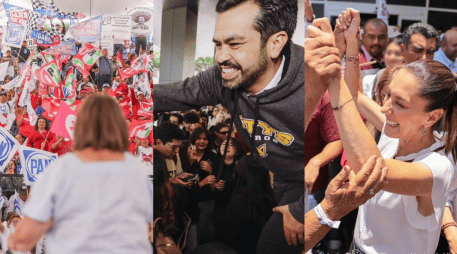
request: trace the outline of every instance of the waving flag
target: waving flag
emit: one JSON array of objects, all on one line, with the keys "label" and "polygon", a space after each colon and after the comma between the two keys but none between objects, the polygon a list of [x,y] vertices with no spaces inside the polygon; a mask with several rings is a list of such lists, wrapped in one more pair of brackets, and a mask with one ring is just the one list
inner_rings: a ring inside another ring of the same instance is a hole
[{"label": "waving flag", "polygon": [[20,74],[13,79],[9,82],[5,84],[2,85],[2,88],[8,90],[13,89],[11,88],[16,88],[21,87],[24,79],[24,75]]},{"label": "waving flag", "polygon": [[54,58],[52,55],[48,54],[44,51],[41,51],[41,54],[46,63],[47,63],[51,62]]},{"label": "waving flag", "polygon": [[116,63],[119,68],[124,68],[124,64],[121,53],[120,54],[120,50],[118,50]]},{"label": "waving flag", "polygon": [[52,132],[56,134],[67,138],[73,140],[74,134],[74,126],[76,119],[76,114],[66,103],[62,103],[55,119],[50,130]]},{"label": "waving flag", "polygon": [[24,183],[27,185],[33,185],[43,172],[53,163],[58,159],[57,154],[55,154],[38,149],[28,147],[24,146],[19,146],[19,152],[22,168],[23,173],[24,171]]},{"label": "waving flag", "polygon": [[58,45],[60,44],[62,39],[60,31],[55,28],[52,26],[50,31],[47,30],[35,29],[31,32],[31,36],[36,44],[40,46],[53,46]]},{"label": "waving flag", "polygon": [[79,12],[68,13],[62,12],[55,5],[53,0],[50,1],[50,6],[52,10],[56,13],[56,17],[59,19],[81,19],[86,17],[85,15]]},{"label": "waving flag", "polygon": [[138,113],[138,116],[149,117],[153,117],[153,102],[139,102],[140,104],[140,108],[137,113]]},{"label": "waving flag", "polygon": [[147,73],[144,73],[141,77],[138,84],[138,91],[142,91],[144,94],[146,98],[150,98],[152,94],[151,87],[149,82],[148,75]]},{"label": "waving flag", "polygon": [[16,119],[16,117],[14,113],[10,113],[6,115],[0,114],[0,127],[7,129],[5,130],[10,130],[13,123]]},{"label": "waving flag", "polygon": [[140,138],[147,138],[152,132],[153,126],[153,122],[152,120],[138,121],[134,119],[133,120],[130,125],[129,129],[130,137],[132,138],[136,136]]},{"label": "waving flag", "polygon": [[52,120],[56,117],[56,116],[58,112],[60,107],[61,107],[61,100],[53,96],[50,97],[44,97],[42,100],[42,106],[45,110],[51,121]]},{"label": "waving flag", "polygon": [[74,71],[74,67],[70,67],[70,68],[67,72],[67,74],[65,78],[64,83],[62,87],[64,95],[65,99],[66,98],[71,94],[73,89]]},{"label": "waving flag", "polygon": [[0,171],[3,172],[6,166],[12,158],[18,149],[20,145],[19,143],[7,130],[2,127],[0,127]]},{"label": "waving flag", "polygon": [[8,19],[11,24],[13,24],[21,26],[26,26],[28,22],[29,18],[29,11],[24,8],[13,5],[7,3],[3,3]]},{"label": "waving flag", "polygon": [[[22,214],[21,211],[19,204],[18,198],[20,197],[17,195],[16,195],[14,200],[13,203],[16,211],[17,209],[18,213],[16,214],[20,215]],[[17,194],[17,193],[18,192],[14,193]]]},{"label": "waving flag", "polygon": [[148,57],[145,53],[137,58],[133,61],[130,68],[126,68],[119,70],[120,77],[122,80],[128,78],[129,78],[140,73],[147,72],[148,70],[146,69],[148,60]]},{"label": "waving flag", "polygon": [[79,53],[73,57],[72,61],[74,65],[83,75],[83,77],[87,77],[89,75],[89,71],[92,67],[98,60],[101,56],[101,51],[93,46],[87,43],[84,48],[80,48]]},{"label": "waving flag", "polygon": [[53,56],[65,54],[69,55],[73,55],[77,54],[77,48],[74,40],[68,40],[70,41],[65,41],[57,45],[49,48],[41,52],[50,55],[55,55]]},{"label": "waving flag", "polygon": [[60,61],[61,60],[55,59],[50,62],[42,66],[35,74],[37,78],[40,82],[41,84],[54,87],[59,87],[60,77],[60,69],[59,65]]},{"label": "waving flag", "polygon": [[382,20],[387,26],[389,25],[388,21],[389,15],[389,11],[388,13],[387,7],[386,0],[378,0],[377,17],[377,18]]},{"label": "waving flag", "polygon": [[83,21],[78,22],[70,27],[64,37],[65,40],[72,39],[82,42],[99,41],[101,40],[102,15]]},{"label": "waving flag", "polygon": [[0,63],[0,81],[3,81],[5,77],[7,70],[9,66],[9,61],[5,61],[7,62]]}]

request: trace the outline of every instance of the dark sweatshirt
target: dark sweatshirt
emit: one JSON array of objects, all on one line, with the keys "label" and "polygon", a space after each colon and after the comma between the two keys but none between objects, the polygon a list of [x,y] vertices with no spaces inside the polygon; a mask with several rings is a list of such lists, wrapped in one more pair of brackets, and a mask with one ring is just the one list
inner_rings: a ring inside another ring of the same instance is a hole
[{"label": "dark sweatshirt", "polygon": [[[181,82],[155,85],[154,90],[155,99],[154,106],[156,112],[179,110],[188,110],[198,106],[215,105],[221,103],[226,106],[232,116],[237,112],[239,117],[235,117],[235,124],[243,139],[250,146],[250,134],[253,129],[256,117],[258,121],[254,144],[258,152],[254,155],[260,158],[264,166],[274,173],[275,191],[279,188],[287,188],[291,185],[304,187],[304,49],[300,46],[292,44],[284,49],[285,62],[281,80],[275,88],[264,91],[257,95],[248,96],[244,88],[234,89],[225,88],[222,81],[220,68],[215,66]],[[289,210],[297,221],[304,223],[304,209],[303,196],[296,202],[289,204]],[[235,92],[239,98],[235,113]],[[283,205],[282,200],[277,200],[278,205]],[[254,109],[258,103],[258,112]]]}]

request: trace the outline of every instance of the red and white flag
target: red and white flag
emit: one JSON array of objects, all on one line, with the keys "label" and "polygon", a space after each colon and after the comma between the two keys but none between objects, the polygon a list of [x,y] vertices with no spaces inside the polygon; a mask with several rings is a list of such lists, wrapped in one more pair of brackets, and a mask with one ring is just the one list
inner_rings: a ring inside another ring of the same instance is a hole
[{"label": "red and white flag", "polygon": [[59,98],[52,96],[50,97],[46,97],[42,99],[42,108],[47,112],[47,116],[50,118],[54,119],[56,116],[61,106],[61,101]]},{"label": "red and white flag", "polygon": [[84,47],[80,48],[79,53],[74,56],[72,60],[73,64],[83,75],[83,77],[85,77],[89,76],[89,71],[92,67],[98,60],[101,56],[101,51],[90,44],[86,43]]},{"label": "red and white flag", "polygon": [[119,68],[124,68],[124,63],[119,49],[117,55],[117,59],[116,63]]},{"label": "red and white flag", "polygon": [[132,138],[136,136],[140,138],[146,138],[152,133],[153,127],[153,122],[152,120],[138,121],[134,119],[133,120],[130,125],[129,129],[130,137]]},{"label": "red and white flag", "polygon": [[76,114],[66,103],[62,103],[53,123],[51,128],[50,131],[56,134],[67,138],[73,140],[74,134],[74,127],[76,120]]},{"label": "red and white flag", "polygon": [[60,74],[61,62],[59,59],[55,59],[50,62],[42,66],[35,74],[37,78],[40,82],[41,84],[54,87],[60,87]]},{"label": "red and white flag", "polygon": [[137,58],[131,63],[131,67],[119,70],[120,78],[123,79],[129,78],[133,76],[144,72],[148,72],[148,57],[145,53]]},{"label": "red and white flag", "polygon": [[151,117],[152,119],[153,115],[153,102],[139,102],[140,104],[140,108],[137,112],[139,117],[140,116],[147,117],[147,118]]}]

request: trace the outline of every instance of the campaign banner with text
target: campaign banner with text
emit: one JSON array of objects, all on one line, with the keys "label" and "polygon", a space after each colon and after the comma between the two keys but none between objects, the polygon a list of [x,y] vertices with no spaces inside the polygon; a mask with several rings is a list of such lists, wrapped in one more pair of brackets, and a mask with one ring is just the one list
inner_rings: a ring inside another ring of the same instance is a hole
[{"label": "campaign banner with text", "polygon": [[129,40],[131,39],[132,20],[132,16],[128,15],[110,15],[104,14],[102,20],[102,35],[110,35],[112,39]]},{"label": "campaign banner with text", "polygon": [[87,43],[86,42],[85,47],[80,48],[78,54],[74,56],[72,60],[73,64],[78,70],[82,72],[83,76],[83,77],[87,77],[89,75],[89,71],[92,67],[98,60],[101,56],[101,51],[97,48]]},{"label": "campaign banner with text", "polygon": [[56,46],[50,47],[50,48],[43,51],[41,52],[50,55],[60,55],[64,54],[73,55],[77,54],[77,48],[74,40],[68,40],[70,41],[65,41]]},{"label": "campaign banner with text", "polygon": [[26,26],[28,22],[29,18],[29,12],[27,9],[17,6],[6,3],[3,3],[10,25],[11,24],[22,26]]},{"label": "campaign banner with text", "polygon": [[33,185],[51,164],[55,162],[58,158],[57,154],[51,153],[43,150],[32,148],[25,146],[19,146],[19,154],[21,162],[22,171],[24,175],[24,183],[27,185]]},{"label": "campaign banner with text", "polygon": [[70,27],[66,34],[65,34],[64,40],[70,39],[74,39],[81,42],[100,41],[101,31],[101,25],[102,15],[83,21],[78,22]]}]

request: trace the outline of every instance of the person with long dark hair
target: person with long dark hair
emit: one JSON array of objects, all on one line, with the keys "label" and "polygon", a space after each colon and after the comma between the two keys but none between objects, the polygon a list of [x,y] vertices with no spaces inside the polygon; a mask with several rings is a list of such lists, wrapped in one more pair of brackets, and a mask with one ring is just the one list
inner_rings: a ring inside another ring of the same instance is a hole
[{"label": "person with long dark hair", "polygon": [[203,245],[193,252],[203,254],[216,253],[216,250],[222,249],[228,253],[249,254],[256,253],[257,244],[263,228],[273,213],[272,209],[276,204],[271,186],[269,172],[256,161],[249,159],[242,159],[235,165],[235,184],[231,195],[225,210],[215,225],[217,242]]},{"label": "person with long dark hair", "polygon": [[49,131],[50,127],[48,121],[47,122],[45,118],[40,117],[36,122],[35,127],[35,131],[31,132],[27,140],[27,146],[30,147],[47,151],[50,149],[50,142],[55,139],[55,134]]},{"label": "person with long dark hair", "polygon": [[214,201],[214,194],[211,187],[215,182],[216,178],[215,173],[215,168],[219,166],[219,161],[216,155],[211,152],[212,143],[211,136],[208,130],[202,127],[200,127],[193,131],[189,139],[190,143],[196,146],[198,167],[194,168],[192,173],[197,174],[200,180],[199,183],[200,190],[197,194],[198,205],[200,213],[197,232],[198,236],[197,237],[199,243],[210,242],[214,240],[214,227],[213,223]]},{"label": "person with long dark hair", "polygon": [[[360,207],[354,233],[353,250],[364,253],[434,253],[438,242],[441,223],[446,202],[446,198],[454,172],[454,162],[457,157],[457,109],[456,82],[454,76],[446,66],[433,60],[418,60],[401,67],[394,75],[388,86],[388,92],[382,107],[372,100],[359,92],[359,64],[357,60],[358,46],[358,31],[360,23],[360,12],[353,10],[343,12],[338,21],[348,28],[344,32],[347,43],[345,79],[336,78],[330,81],[328,88],[332,106],[349,164],[355,173],[359,172],[364,164],[372,156],[383,157],[385,166],[389,168],[386,179],[387,183],[379,193],[375,194],[374,189],[369,190],[373,197]],[[358,115],[361,114],[382,132],[378,146]],[[444,117],[444,136],[436,132],[439,122]],[[353,21],[347,24],[347,18]]]}]

